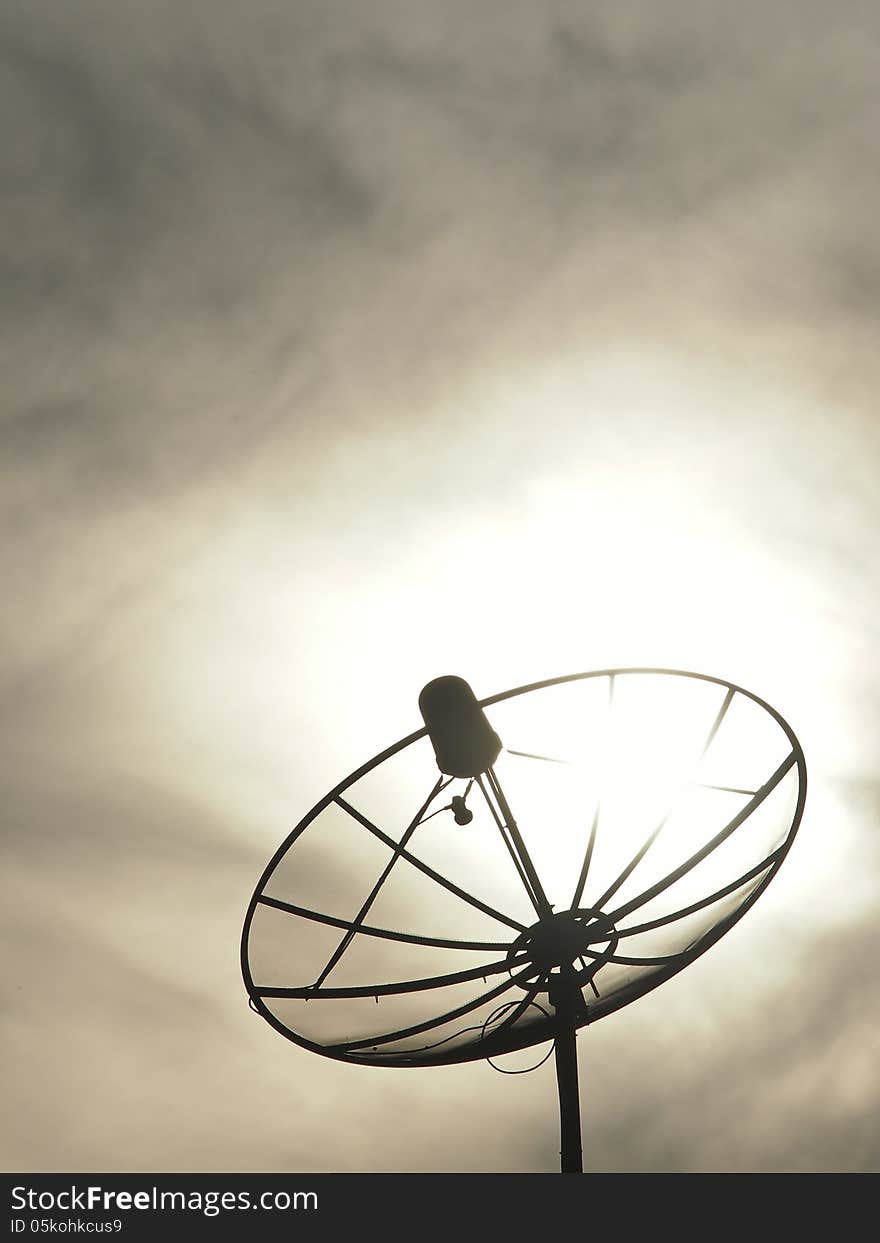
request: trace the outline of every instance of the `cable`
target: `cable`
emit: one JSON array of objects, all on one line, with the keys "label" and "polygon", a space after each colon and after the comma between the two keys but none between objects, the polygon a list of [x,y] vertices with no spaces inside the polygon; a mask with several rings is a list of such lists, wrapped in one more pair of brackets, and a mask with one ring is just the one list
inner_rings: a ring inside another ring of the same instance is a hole
[{"label": "cable", "polygon": [[[487,1056],[486,1060],[492,1069],[502,1074],[509,1075],[516,1075],[530,1073],[543,1065],[554,1051],[555,1047],[555,1039],[553,1039],[547,1053],[534,1065],[520,1069],[510,1070],[497,1066],[492,1060],[491,1056]],[[486,1030],[490,1023],[497,1021],[504,1012],[521,1004],[521,1001],[508,1001],[494,1010],[488,1017],[482,1026],[481,1039],[485,1038]],[[537,1009],[547,1018],[551,1017],[548,1011],[532,999],[526,1008],[533,1007]]]}]

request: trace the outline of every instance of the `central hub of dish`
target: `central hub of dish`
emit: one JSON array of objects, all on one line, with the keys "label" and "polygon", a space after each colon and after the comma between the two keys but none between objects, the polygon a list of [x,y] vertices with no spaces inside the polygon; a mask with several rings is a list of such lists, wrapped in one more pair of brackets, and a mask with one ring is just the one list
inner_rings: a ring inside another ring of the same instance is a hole
[{"label": "central hub of dish", "polygon": [[615,951],[619,935],[610,920],[602,912],[585,908],[552,913],[519,935],[509,948],[507,956],[508,968],[522,989],[534,990],[536,983],[543,980],[538,991],[548,991],[563,970],[567,972],[568,978],[580,986],[589,982]]}]

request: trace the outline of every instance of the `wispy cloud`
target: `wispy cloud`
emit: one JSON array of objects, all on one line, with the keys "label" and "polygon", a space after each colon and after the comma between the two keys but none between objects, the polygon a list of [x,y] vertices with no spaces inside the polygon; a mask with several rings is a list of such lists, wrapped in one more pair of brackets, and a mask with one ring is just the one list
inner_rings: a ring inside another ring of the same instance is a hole
[{"label": "wispy cloud", "polygon": [[[4,395],[0,436],[6,852],[20,882],[15,972],[47,987],[17,1002],[8,1018],[33,1126],[12,1141],[13,1159],[32,1166],[162,1165],[184,1085],[208,1103],[222,1078],[249,1082],[179,1130],[174,1159],[189,1169],[219,1118],[249,1137],[248,1160],[266,1169],[296,1158],[323,1168],[515,1164],[534,1169],[556,1123],[531,1080],[515,1099],[467,1068],[392,1084],[321,1062],[306,1083],[285,1046],[247,1062],[260,1037],[235,1019],[237,924],[265,857],[322,789],[415,721],[418,683],[457,661],[486,694],[503,684],[618,658],[688,660],[777,696],[803,735],[818,790],[843,789],[840,816],[867,842],[872,819],[842,775],[871,784],[876,756],[877,305],[877,17],[862,4],[743,5],[513,4],[171,3],[14,1],[0,20],[0,293]],[[678,1074],[679,1118],[661,1126],[637,1100],[661,1104],[646,1074],[602,1131],[606,1162],[618,1168],[864,1168],[875,1162],[865,1119],[877,1085],[865,1063],[867,910],[849,925],[815,909],[796,944],[815,954],[780,972],[773,1031],[746,1000],[736,1042],[720,1030]],[[494,1129],[448,1156],[442,1132],[408,1142],[370,1130],[389,1093],[409,1109],[467,1101],[471,1091],[539,1129],[488,1158]],[[315,1130],[300,1147],[268,1105],[289,1074]],[[645,1029],[621,1014],[594,1040],[604,1057],[618,1038],[633,1067]],[[221,1166],[244,1168],[229,1135],[210,1150]],[[321,1130],[320,1093],[332,1094],[341,1123]],[[61,1052],[54,1030],[62,1011],[74,1035]],[[161,1081],[161,1107],[140,1127],[152,1090]],[[805,869],[822,874],[822,853],[805,846]],[[802,1080],[787,1066],[783,1046],[799,1049]],[[114,1089],[100,1092],[100,1065],[110,1059]],[[725,1140],[724,1110],[742,1119]],[[823,979],[840,987],[826,1008]]]}]

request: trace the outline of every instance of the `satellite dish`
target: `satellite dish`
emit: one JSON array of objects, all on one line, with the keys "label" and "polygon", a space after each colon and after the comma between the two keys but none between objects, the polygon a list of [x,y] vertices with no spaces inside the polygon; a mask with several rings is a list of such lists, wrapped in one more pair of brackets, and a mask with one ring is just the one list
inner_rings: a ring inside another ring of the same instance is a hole
[{"label": "satellite dish", "polygon": [[803,748],[782,716],[756,695],[722,679],[671,669],[616,669],[577,674],[523,686],[477,701],[466,681],[451,677],[435,679],[419,696],[426,725],[361,766],[315,805],[280,846],[261,876],[245,916],[241,948],[242,971],[251,1005],[281,1034],[312,1052],[361,1065],[420,1067],[490,1058],[554,1040],[560,1099],[563,1172],[582,1169],[575,1033],[664,983],[707,950],[751,907],[781,866],[801,819],[807,789]]}]

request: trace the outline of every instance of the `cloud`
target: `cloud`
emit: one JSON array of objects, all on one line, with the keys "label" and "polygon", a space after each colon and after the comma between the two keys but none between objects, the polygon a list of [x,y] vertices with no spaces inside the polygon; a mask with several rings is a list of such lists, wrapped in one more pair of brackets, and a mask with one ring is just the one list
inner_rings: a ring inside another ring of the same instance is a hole
[{"label": "cloud", "polygon": [[[52,986],[10,1018],[34,1124],[14,1148],[30,1165],[107,1165],[109,1136],[143,1169],[167,1152],[185,1169],[223,1122],[213,1159],[240,1169],[240,1134],[256,1167],[310,1160],[347,1167],[497,1163],[533,1168],[555,1152],[555,1121],[538,1074],[515,1097],[472,1067],[397,1083],[298,1059],[270,1033],[228,1017],[241,996],[232,946],[249,886],[297,814],[366,754],[412,727],[418,681],[458,662],[486,694],[504,685],[630,655],[688,660],[767,692],[803,733],[819,791],[837,774],[872,781],[877,742],[873,544],[876,521],[876,17],[860,3],[751,6],[622,3],[601,12],[576,4],[251,3],[13,3],[0,19],[2,194],[0,205],[4,394],[0,441],[4,600],[2,675],[9,860],[20,880],[19,970]],[[635,1072],[646,1105],[606,1101],[603,1152],[614,1167],[868,1167],[865,1107],[876,1091],[864,1062],[866,914],[849,927],[823,908],[794,940],[811,951],[783,982],[784,1014],[705,1034],[696,1066],[681,1071],[679,1120]],[[488,1106],[468,1145],[448,1155],[447,1134],[374,1138],[387,1096],[411,1112],[466,1105],[475,1091]],[[326,1092],[342,1120],[310,1149],[270,1104],[295,1079],[299,1113],[318,1125]],[[646,1029],[621,1015],[589,1042],[619,1041],[631,1069]],[[803,1078],[786,1069],[779,1035],[802,1053]],[[819,981],[839,981],[835,1034]],[[222,1104],[207,1107],[218,1082],[249,1084]],[[848,785],[840,805],[857,820],[863,796]],[[54,1032],[65,1009],[73,1033],[62,1054]],[[184,1084],[207,1110],[183,1120]],[[186,978],[184,943],[208,990]],[[104,1060],[114,1089],[96,1101]],[[500,1146],[492,1111],[512,1124]],[[742,1120],[724,1142],[724,1110]]]}]

